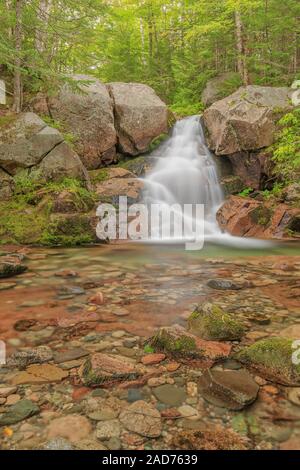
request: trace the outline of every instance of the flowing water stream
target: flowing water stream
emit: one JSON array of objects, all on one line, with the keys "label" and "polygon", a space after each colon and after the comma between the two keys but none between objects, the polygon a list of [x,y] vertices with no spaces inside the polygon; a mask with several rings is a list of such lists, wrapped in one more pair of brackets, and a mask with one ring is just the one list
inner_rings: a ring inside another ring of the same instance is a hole
[{"label": "flowing water stream", "polygon": [[[216,213],[224,199],[222,189],[218,179],[217,168],[213,157],[206,144],[203,130],[199,116],[192,116],[179,121],[175,125],[171,136],[159,149],[155,154],[158,158],[155,167],[145,178],[144,201],[149,205],[159,205],[163,209],[169,209],[172,215],[171,220],[172,227],[169,234],[168,230],[169,220],[162,219],[157,227],[151,227],[151,241],[161,242],[178,241],[178,236],[173,234],[183,233],[182,239],[193,239],[194,233],[203,233],[205,241],[243,247],[255,247],[266,246],[266,242],[235,237],[221,231],[216,220]],[[204,206],[204,211],[199,217],[194,212],[187,214],[183,212],[183,207],[188,204]],[[175,218],[179,213],[183,214],[183,218]]]}]

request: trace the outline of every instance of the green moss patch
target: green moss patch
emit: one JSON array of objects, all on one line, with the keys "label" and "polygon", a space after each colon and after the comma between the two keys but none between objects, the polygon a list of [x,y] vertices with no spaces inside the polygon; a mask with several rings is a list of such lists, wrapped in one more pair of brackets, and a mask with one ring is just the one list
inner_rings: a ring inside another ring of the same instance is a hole
[{"label": "green moss patch", "polygon": [[101,169],[89,171],[89,174],[92,184],[95,184],[100,183],[105,181],[109,178],[109,174],[108,169],[104,168]]},{"label": "green moss patch", "polygon": [[264,206],[259,206],[251,211],[250,216],[253,222],[260,225],[265,226],[269,224],[272,218],[273,213],[271,209]]},{"label": "green moss patch", "polygon": [[297,348],[293,348],[295,344],[294,340],[286,338],[276,337],[272,337],[257,342],[250,346],[243,349],[235,355],[235,358],[242,363],[249,367],[257,370],[264,376],[279,383],[287,385],[300,385],[300,364],[297,365],[295,359],[297,359]]},{"label": "green moss patch", "polygon": [[[34,244],[47,245],[59,245],[70,246],[95,242],[95,231],[90,222],[91,218],[89,212],[94,206],[96,199],[94,194],[83,187],[79,181],[72,179],[66,179],[59,183],[48,183],[44,185],[33,181],[23,174],[16,177],[14,194],[11,200],[0,202],[0,243]],[[61,204],[66,204],[66,208],[70,208],[70,201],[72,204],[72,211],[79,211],[71,217],[67,214],[54,214],[61,194],[65,194]]]},{"label": "green moss patch", "polygon": [[3,128],[10,125],[11,124],[15,121],[17,116],[14,114],[6,114],[4,115],[0,115],[0,128]]},{"label": "green moss patch", "polygon": [[162,328],[148,341],[148,345],[156,350],[159,350],[175,354],[185,355],[189,355],[193,354],[197,352],[197,348],[195,340],[187,334],[182,333],[180,334],[176,331],[171,328]]},{"label": "green moss patch", "polygon": [[226,313],[219,307],[215,305],[207,303],[202,306],[199,306],[191,315],[188,320],[189,332],[206,340],[239,340],[243,335],[245,331],[243,326],[230,315]]}]

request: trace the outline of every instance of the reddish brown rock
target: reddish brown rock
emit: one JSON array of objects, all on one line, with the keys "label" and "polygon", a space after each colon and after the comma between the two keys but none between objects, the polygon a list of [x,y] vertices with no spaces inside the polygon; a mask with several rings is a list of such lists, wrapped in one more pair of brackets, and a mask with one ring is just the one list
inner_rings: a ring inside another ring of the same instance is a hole
[{"label": "reddish brown rock", "polygon": [[88,386],[97,386],[118,381],[133,380],[137,378],[139,374],[138,372],[132,364],[121,356],[97,353],[89,357],[81,367],[79,371],[79,374],[83,383]]},{"label": "reddish brown rock", "polygon": [[141,360],[144,365],[153,365],[158,364],[163,361],[166,357],[165,354],[149,354],[149,355],[142,357],[142,359]]},{"label": "reddish brown rock", "polygon": [[[261,238],[273,238],[277,239],[286,238],[290,238],[291,234],[289,230],[291,225],[296,218],[300,216],[300,209],[290,207],[284,204],[279,204],[274,208],[269,204],[254,199],[235,196],[230,196],[219,210],[217,214],[217,219],[221,229],[235,236],[243,236]],[[298,232],[294,231],[293,235],[296,236]]]},{"label": "reddish brown rock", "polygon": [[89,302],[94,304],[99,305],[103,304],[104,300],[104,297],[102,293],[101,292],[97,292],[95,295],[89,298]]}]

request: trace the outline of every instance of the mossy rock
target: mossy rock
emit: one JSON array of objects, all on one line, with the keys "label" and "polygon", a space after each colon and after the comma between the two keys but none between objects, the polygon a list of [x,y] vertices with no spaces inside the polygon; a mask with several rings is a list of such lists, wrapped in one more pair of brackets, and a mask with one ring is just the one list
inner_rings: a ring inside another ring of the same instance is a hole
[{"label": "mossy rock", "polygon": [[109,173],[107,168],[102,168],[100,169],[89,171],[89,176],[92,184],[95,184],[100,183],[109,179]]},{"label": "mossy rock", "polygon": [[27,268],[25,265],[21,264],[4,263],[0,262],[0,279],[2,278],[6,278],[13,277],[13,276],[21,274],[27,270]]},{"label": "mossy rock", "polygon": [[137,176],[139,176],[137,177],[143,176],[154,167],[156,161],[155,157],[147,156],[140,156],[123,162],[121,162],[119,166],[131,172]]},{"label": "mossy rock", "polygon": [[[7,201],[0,201],[0,244],[15,243],[27,245],[36,244],[49,246],[53,245],[74,246],[82,244],[93,243],[97,242],[96,233],[95,214],[92,210],[96,202],[95,194],[83,187],[80,181],[73,179],[65,179],[60,183],[50,182],[45,185],[31,180],[25,173],[15,178],[15,187],[13,197]],[[68,212],[72,210],[73,214],[52,214],[56,212]]]},{"label": "mossy rock", "polygon": [[261,340],[250,346],[244,348],[235,355],[235,358],[246,366],[256,370],[264,377],[272,381],[285,385],[300,386],[300,364],[296,364],[298,358],[294,356],[299,356],[295,347],[295,340],[287,338],[277,337],[269,337],[271,338]]},{"label": "mossy rock", "polygon": [[73,246],[93,243],[97,242],[96,233],[92,215],[86,214],[53,214],[50,219],[51,220],[47,232],[43,234],[42,240],[43,244],[59,246]]},{"label": "mossy rock", "polygon": [[240,177],[238,176],[232,176],[224,178],[221,181],[221,185],[225,195],[239,194],[244,188],[244,183]]},{"label": "mossy rock", "polygon": [[176,356],[184,358],[186,357],[194,359],[201,359],[214,362],[216,360],[227,358],[231,351],[231,347],[229,344],[213,341],[208,341],[198,337],[186,330],[181,326],[176,324],[168,327],[161,327],[156,334],[147,341],[147,348],[152,348],[157,351],[161,351]]},{"label": "mossy rock", "polygon": [[215,340],[222,341],[231,340],[239,340],[245,332],[245,330],[242,324],[234,319],[231,315],[226,313],[219,307],[209,303],[207,303],[201,306],[198,306],[196,310],[192,313],[188,320],[188,327],[190,332],[195,335],[206,340]]},{"label": "mossy rock", "polygon": [[173,327],[166,327],[161,329],[148,341],[148,345],[152,347],[156,350],[158,350],[176,354],[185,355],[193,355],[197,353],[197,348],[196,343],[193,337],[187,333],[185,334],[184,330],[179,328]]},{"label": "mossy rock", "polygon": [[267,226],[270,222],[272,218],[273,212],[271,209],[264,206],[258,206],[258,207],[254,209],[250,212],[250,216],[251,220],[255,223],[263,226]]}]

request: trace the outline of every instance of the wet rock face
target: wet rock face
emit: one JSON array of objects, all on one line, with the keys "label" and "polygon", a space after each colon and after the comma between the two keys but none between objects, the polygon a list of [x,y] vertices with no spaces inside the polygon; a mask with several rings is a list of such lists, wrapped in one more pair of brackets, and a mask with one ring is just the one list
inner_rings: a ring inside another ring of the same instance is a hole
[{"label": "wet rock face", "polygon": [[290,100],[290,92],[289,88],[280,88],[252,86],[242,87],[236,92],[222,100],[216,102],[204,112],[203,118],[208,134],[208,143],[210,148],[218,155],[231,155],[239,152],[256,150],[270,146],[273,142],[276,127],[275,122],[280,116],[291,109]]},{"label": "wet rock face", "polygon": [[115,124],[118,136],[118,145],[122,153],[134,155],[145,152],[153,139],[168,131],[168,111],[166,106],[155,93],[153,89],[146,85],[135,83],[112,83],[108,85],[110,94],[114,102]]},{"label": "wet rock face", "polygon": [[243,370],[226,370],[222,371],[218,370],[207,370],[201,377],[199,381],[199,390],[201,395],[208,401],[216,406],[223,407],[232,410],[240,410],[254,402],[257,397],[259,387],[248,372]]},{"label": "wet rock face", "polygon": [[300,365],[293,358],[297,353],[293,345],[294,340],[280,337],[269,337],[271,338],[259,341],[248,347],[244,348],[238,353],[235,355],[236,359],[250,368],[256,369],[262,376],[270,379],[285,385],[292,385],[296,386],[300,384]]},{"label": "wet rock face", "polygon": [[297,223],[297,218],[299,218],[300,210],[296,208],[283,204],[278,204],[275,208],[266,202],[262,202],[251,198],[247,198],[236,196],[230,196],[217,213],[217,220],[221,228],[233,235],[238,236],[244,236],[260,238],[273,238],[278,239],[299,236],[300,230],[300,224]]},{"label": "wet rock face", "polygon": [[206,302],[205,304],[198,307],[191,315],[188,320],[189,330],[192,333],[206,340],[239,340],[245,332],[243,326],[230,315],[226,313],[220,308],[215,305]]},{"label": "wet rock face", "polygon": [[44,181],[53,180],[57,181],[67,177],[77,178],[83,180],[87,180],[88,176],[77,154],[64,142],[64,138],[59,131],[49,126],[34,113],[28,112],[20,115],[6,126],[0,128],[0,166],[8,175],[15,176],[18,171],[22,170],[26,170],[36,174],[40,180]]},{"label": "wet rock face", "polygon": [[244,151],[232,154],[228,156],[232,166],[232,170],[235,176],[238,177],[243,184],[243,188],[248,187],[259,190],[259,189],[263,189],[265,181],[272,175],[272,163],[270,160],[270,153],[264,149],[263,150],[246,152]]},{"label": "wet rock face", "polygon": [[[84,75],[76,75],[74,77],[83,93],[74,92],[66,85],[62,88],[57,98],[49,100],[49,107],[52,117],[64,125],[67,131],[72,133],[76,138],[76,150],[87,169],[96,169],[104,163],[111,163],[115,160],[116,153],[115,149],[117,138],[114,125],[113,104],[112,100],[105,85],[98,80],[92,77]],[[80,84],[80,81],[88,81],[88,83]]]}]

